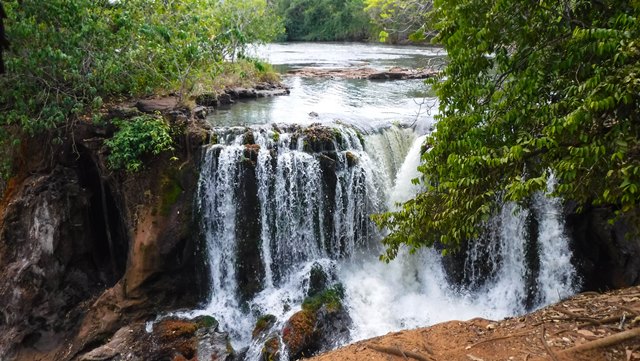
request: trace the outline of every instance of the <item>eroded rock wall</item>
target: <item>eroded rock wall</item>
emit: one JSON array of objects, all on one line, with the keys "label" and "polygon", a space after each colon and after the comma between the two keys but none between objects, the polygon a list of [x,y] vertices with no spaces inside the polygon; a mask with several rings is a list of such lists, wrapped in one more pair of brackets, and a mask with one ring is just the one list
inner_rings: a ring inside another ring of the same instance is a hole
[{"label": "eroded rock wall", "polygon": [[192,222],[193,197],[198,177],[198,150],[206,137],[203,130],[192,124],[188,113],[178,117],[173,114],[167,119],[183,129],[176,141],[176,152],[148,159],[144,171],[134,174],[110,171],[106,165],[106,149],[102,142],[113,133],[113,128],[81,125],[65,136],[61,145],[52,146],[40,139],[27,139],[19,161],[18,174],[8,183],[0,204],[0,333],[0,360],[64,360],[77,359],[108,342],[116,332],[126,326],[139,328],[145,321],[166,310],[182,307],[195,307],[203,298],[206,288],[196,275],[204,274],[198,235]]}]

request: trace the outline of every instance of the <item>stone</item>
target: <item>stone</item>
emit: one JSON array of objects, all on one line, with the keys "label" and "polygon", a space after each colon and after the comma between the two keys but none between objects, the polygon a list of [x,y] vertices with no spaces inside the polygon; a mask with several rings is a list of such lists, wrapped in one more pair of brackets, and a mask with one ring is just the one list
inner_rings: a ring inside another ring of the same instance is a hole
[{"label": "stone", "polygon": [[281,346],[279,337],[277,335],[273,335],[268,338],[263,347],[261,351],[261,361],[278,361],[280,358],[280,346]]},{"label": "stone", "polygon": [[277,320],[276,316],[269,314],[259,317],[254,328],[252,332],[252,339],[258,339],[262,337],[266,333],[270,331],[270,330],[275,324]]},{"label": "stone", "polygon": [[178,104],[178,97],[167,97],[152,99],[147,99],[139,100],[135,105],[138,110],[145,113],[153,113],[157,111],[164,112],[175,108]]},{"label": "stone", "polygon": [[304,356],[309,356],[314,353],[316,349],[314,346],[314,334],[316,318],[314,313],[310,310],[302,310],[292,315],[285,325],[282,331],[282,340],[288,349],[292,360],[298,359]]},{"label": "stone", "polygon": [[195,99],[196,104],[200,106],[209,107],[217,107],[219,104],[218,97],[216,94],[212,93],[206,93],[204,94],[198,95]]}]

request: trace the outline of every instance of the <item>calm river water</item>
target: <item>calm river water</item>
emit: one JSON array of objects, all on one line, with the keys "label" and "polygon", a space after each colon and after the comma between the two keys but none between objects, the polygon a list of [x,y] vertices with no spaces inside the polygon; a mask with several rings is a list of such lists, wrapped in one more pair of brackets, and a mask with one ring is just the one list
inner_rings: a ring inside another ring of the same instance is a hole
[{"label": "calm river water", "polygon": [[381,124],[390,122],[413,123],[418,119],[431,115],[435,101],[429,87],[421,80],[386,81],[356,80],[317,78],[304,78],[286,75],[287,70],[309,67],[325,68],[369,67],[381,70],[396,66],[409,68],[438,67],[443,63],[444,50],[432,47],[394,46],[373,44],[341,43],[288,43],[260,46],[252,50],[255,55],[274,65],[277,70],[283,73],[283,82],[291,88],[291,95],[242,102],[216,110],[208,119],[216,126],[256,125],[270,123],[290,123],[305,124],[319,122],[331,122],[338,120],[348,123],[353,123],[363,128],[371,127],[378,128]]}]

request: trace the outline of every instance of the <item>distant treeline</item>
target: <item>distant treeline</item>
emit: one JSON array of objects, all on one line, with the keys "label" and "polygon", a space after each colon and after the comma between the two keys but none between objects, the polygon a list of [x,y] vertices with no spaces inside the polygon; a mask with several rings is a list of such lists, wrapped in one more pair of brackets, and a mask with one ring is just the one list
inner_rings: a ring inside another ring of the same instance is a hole
[{"label": "distant treeline", "polygon": [[365,5],[363,0],[276,0],[275,5],[279,14],[284,20],[286,31],[286,40],[323,41],[335,41],[364,40],[372,36],[372,28],[369,16],[364,12]]}]

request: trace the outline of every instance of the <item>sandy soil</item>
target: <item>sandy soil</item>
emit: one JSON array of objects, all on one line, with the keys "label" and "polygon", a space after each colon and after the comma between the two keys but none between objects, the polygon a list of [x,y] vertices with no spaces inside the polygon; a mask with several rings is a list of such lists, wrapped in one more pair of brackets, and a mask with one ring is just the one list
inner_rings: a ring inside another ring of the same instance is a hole
[{"label": "sandy soil", "polygon": [[545,360],[559,361],[566,360],[623,360],[627,361],[640,360],[640,286],[602,294],[592,293],[581,294],[524,316],[496,321],[477,319],[465,321],[451,321],[424,328],[403,331],[355,343],[334,351],[309,359],[316,361],[394,360],[445,361],[454,360],[475,361],[508,360],[526,361]]}]

